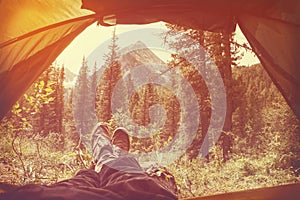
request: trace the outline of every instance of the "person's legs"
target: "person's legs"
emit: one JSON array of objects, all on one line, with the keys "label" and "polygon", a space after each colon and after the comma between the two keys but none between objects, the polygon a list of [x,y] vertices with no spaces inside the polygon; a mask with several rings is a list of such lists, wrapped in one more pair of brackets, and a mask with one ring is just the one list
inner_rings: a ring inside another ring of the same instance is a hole
[{"label": "person's legs", "polygon": [[103,165],[111,161],[115,160],[122,155],[125,155],[124,150],[123,150],[116,145],[114,145],[109,137],[110,134],[107,132],[108,128],[104,125],[102,123],[98,123],[93,130],[92,135],[92,142],[91,140],[92,146],[92,154],[93,160],[95,163],[95,171],[99,173]]},{"label": "person's legs", "polygon": [[[112,153],[111,152],[111,147],[112,145],[109,138],[110,136],[109,129],[106,124],[102,123],[98,123],[94,128],[92,134],[92,155],[94,160],[99,160],[103,163],[105,163],[115,159],[118,156]],[[51,185],[50,187],[65,186],[82,186],[99,188],[100,187],[99,174],[93,169],[83,169],[85,170],[80,170],[74,177],[59,182]]]},{"label": "person's legs", "polygon": [[99,172],[100,176],[100,188],[111,191],[115,194],[117,194],[127,199],[177,199],[175,191],[171,190],[163,185],[159,180],[149,176],[141,167],[134,157],[128,156],[124,156],[118,158],[103,165],[101,171]]},{"label": "person's legs", "polygon": [[71,186],[69,187],[78,186],[94,187],[96,188],[100,187],[99,176],[99,174],[93,170],[89,169],[86,169],[78,171],[75,176],[69,179],[64,180],[50,185],[50,187],[65,186]]},{"label": "person's legs", "polygon": [[[112,168],[119,170],[123,170],[137,173],[143,171],[135,159],[122,159],[127,153],[129,149],[129,138],[126,129],[122,128],[117,128],[111,135],[109,129],[106,125],[102,123],[98,123],[93,130],[92,135],[92,144],[93,150],[92,152],[93,158],[96,162],[95,169],[88,169],[80,170],[74,177],[59,182],[51,185],[51,187],[62,186],[81,186],[94,187],[98,188],[104,185],[103,182],[106,176],[107,177],[106,173],[99,173],[103,164],[107,163]],[[122,157],[121,160],[117,158]],[[110,140],[110,134],[112,138]]]},{"label": "person's legs", "polygon": [[[149,176],[139,164],[136,159],[128,154],[129,147],[130,149],[129,137],[126,129],[122,128],[117,128],[112,135],[112,143],[115,145],[108,145],[109,147],[105,155],[110,154],[110,159],[107,163],[106,161],[102,162],[103,157],[101,151],[99,154],[93,153],[93,155],[97,155],[99,159],[96,166],[97,172],[99,169],[99,179],[100,187],[118,194],[126,199],[177,199],[174,191],[170,190],[163,185],[159,180]],[[101,138],[100,135],[104,135],[102,131],[95,131],[94,134],[100,136],[93,138]],[[94,130],[102,130],[97,128]],[[97,142],[102,141],[102,139]]]}]

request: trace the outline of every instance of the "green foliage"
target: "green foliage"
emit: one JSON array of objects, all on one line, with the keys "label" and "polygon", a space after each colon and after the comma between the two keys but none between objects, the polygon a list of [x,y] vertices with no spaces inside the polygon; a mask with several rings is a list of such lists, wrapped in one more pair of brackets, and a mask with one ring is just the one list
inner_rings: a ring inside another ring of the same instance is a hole
[{"label": "green foliage", "polygon": [[273,186],[290,183],[300,182],[300,177],[297,177],[290,169],[279,169],[274,166],[275,160],[274,156],[271,154],[265,154],[264,156],[246,155],[247,156],[239,155],[234,155],[227,163],[220,163],[216,160],[207,161],[199,158],[191,161],[183,157],[179,160],[171,165],[169,169],[175,177],[180,191],[180,197],[204,196],[209,195],[243,190]]},{"label": "green foliage", "polygon": [[52,133],[44,137],[37,136],[33,138],[21,137],[15,140],[15,145],[21,155],[21,159],[18,158],[12,149],[11,144],[14,139],[10,136],[1,135],[1,151],[2,153],[0,159],[1,160],[0,167],[1,171],[0,178],[0,182],[5,182],[19,185],[29,183],[41,183],[45,184],[54,183],[61,180],[72,177],[79,170],[87,167],[91,159],[91,155],[84,150],[77,150],[75,151],[72,149],[73,143],[67,139],[65,145],[67,150],[63,151],[57,148],[60,146],[55,142],[58,141],[59,135],[54,133]]}]

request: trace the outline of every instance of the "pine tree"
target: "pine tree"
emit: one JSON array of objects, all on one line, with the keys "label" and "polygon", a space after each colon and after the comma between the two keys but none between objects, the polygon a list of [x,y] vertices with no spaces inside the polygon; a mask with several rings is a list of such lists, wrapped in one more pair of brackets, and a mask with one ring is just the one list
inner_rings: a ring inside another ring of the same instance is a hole
[{"label": "pine tree", "polygon": [[229,33],[208,33],[206,41],[212,45],[208,49],[214,61],[218,67],[220,73],[223,80],[226,92],[226,113],[225,120],[222,133],[220,138],[223,154],[223,159],[224,161],[228,160],[230,151],[231,153],[232,151],[233,140],[232,135],[232,115],[233,111],[232,92],[232,66],[235,66],[235,62],[237,58],[234,56],[235,52],[231,50],[231,44],[233,40],[233,34]]},{"label": "pine tree", "polygon": [[77,129],[80,133],[81,134],[85,134],[89,132],[90,124],[90,109],[88,105],[89,105],[90,101],[90,91],[88,77],[88,68],[87,63],[85,57],[83,57],[82,65],[79,74],[77,82],[75,87],[73,99],[74,119],[76,123]]},{"label": "pine tree", "polygon": [[160,141],[163,141],[160,143],[168,143],[169,145],[169,142],[175,139],[174,136],[179,133],[180,122],[181,116],[181,112],[183,112],[180,107],[176,94],[180,95],[181,91],[181,85],[176,82],[175,77],[172,73],[169,78],[170,85],[172,88],[176,88],[175,91],[170,91],[170,90],[163,87],[161,87],[157,88],[158,97],[162,100],[158,103],[165,106],[164,107],[166,111],[167,118],[162,132],[160,136]]},{"label": "pine tree", "polygon": [[114,29],[112,38],[111,43],[109,46],[109,53],[105,55],[104,54],[105,63],[103,67],[105,67],[105,69],[102,77],[98,84],[96,95],[96,104],[97,116],[98,120],[104,122],[108,122],[112,117],[111,103],[112,99],[112,95],[115,87],[118,81],[122,76],[121,71],[121,66],[119,62],[118,61],[118,56],[117,52],[119,48],[117,44],[117,42],[116,29]]},{"label": "pine tree", "polygon": [[56,77],[55,73],[56,69],[52,64],[45,72],[46,73],[42,74],[37,81],[40,84],[39,89],[42,93],[44,95],[46,94],[48,89],[50,89],[54,91],[46,98],[50,98],[54,100],[50,101],[42,101],[39,106],[39,111],[35,115],[35,129],[39,134],[43,136],[47,136],[50,132],[56,132],[56,112],[55,114],[56,103],[55,101],[57,89],[56,86]]},{"label": "pine tree", "polygon": [[74,144],[77,144],[79,140],[79,136],[75,126],[73,114],[73,102],[74,90],[73,88],[69,91],[68,92],[68,98],[64,106],[64,123],[63,125],[65,134],[64,134],[66,138],[70,139]]},{"label": "pine tree", "polygon": [[59,99],[58,107],[59,125],[58,129],[59,133],[63,133],[63,121],[64,105],[64,96],[65,92],[64,87],[65,74],[65,70],[63,65],[60,71],[59,80],[59,88],[58,101]]},{"label": "pine tree", "polygon": [[[189,52],[189,60],[203,60],[201,65],[205,66],[205,56],[197,51],[193,51],[194,41],[196,41],[209,52],[214,61],[219,68],[220,73],[223,79],[225,86],[227,98],[227,110],[225,120],[225,124],[223,129],[223,133],[230,133],[232,128],[232,93],[231,89],[232,75],[231,68],[234,63],[235,59],[235,53],[231,49],[232,35],[225,33],[211,33],[205,32],[201,30],[195,30],[184,27],[177,25],[168,25],[170,30],[183,31],[185,34],[193,39],[193,41],[183,39],[177,36],[175,32],[171,31],[167,33],[174,39],[169,41],[169,45],[173,48],[180,52]],[[196,93],[198,97],[198,102],[200,103],[201,123],[202,133],[200,137],[198,133],[198,138],[202,138],[202,139],[193,140],[193,144],[197,144],[198,147],[207,132],[210,114],[211,110],[210,105],[204,105],[210,101],[209,96],[206,91],[205,87],[205,83],[197,83],[198,80],[193,78],[191,73],[187,74],[188,79],[194,87],[193,88]],[[224,160],[228,159],[228,152],[231,148],[231,138],[228,137],[228,134],[224,134],[223,138],[223,150]],[[185,60],[179,57],[174,56],[174,59],[176,59],[177,65],[181,64],[190,65]],[[196,158],[198,151],[194,147],[196,146],[192,145],[190,147],[197,151],[191,154],[191,158]],[[200,91],[205,91],[201,94],[197,93]],[[188,54],[184,53],[185,57]]]},{"label": "pine tree", "polygon": [[96,93],[97,83],[97,66],[96,62],[95,62],[92,74],[91,80],[91,84],[90,88],[91,90],[91,94],[95,94]]},{"label": "pine tree", "polygon": [[[210,100],[206,84],[201,76],[196,69],[187,61],[192,61],[197,63],[201,62],[201,68],[205,69],[206,59],[205,54],[201,51],[193,51],[192,49],[198,50],[198,45],[205,46],[205,35],[204,31],[200,30],[194,30],[184,27],[176,25],[167,25],[172,30],[176,30],[175,32],[169,31],[172,33],[171,37],[177,37],[176,31],[183,31],[187,36],[192,38],[194,40],[185,40],[180,37],[175,40],[169,42],[169,45],[173,48],[178,52],[189,52],[184,54],[185,58],[180,57],[180,55],[173,55],[173,60],[170,64],[171,66],[179,68],[182,75],[191,85],[196,95],[199,107],[199,112],[200,126],[196,133],[195,137],[187,151],[188,155],[190,159],[196,158],[200,152],[200,148],[203,143],[203,140],[207,133],[208,128],[211,109]],[[189,130],[189,124],[181,124],[181,126],[185,126],[186,129]],[[183,107],[181,112],[186,112]],[[197,42],[195,45],[195,41]],[[181,88],[184,90],[185,88]]]},{"label": "pine tree", "polygon": [[119,46],[117,44],[118,37],[116,35],[116,28],[115,26],[112,34],[112,36],[111,43],[108,48],[109,49],[109,53],[104,55],[105,62],[105,66],[110,66],[114,63],[117,62],[118,58],[119,58],[118,55]]},{"label": "pine tree", "polygon": [[64,75],[64,66],[60,67],[62,68],[55,69],[57,70],[57,75],[56,94],[55,100],[56,104],[55,103],[56,109],[55,108],[56,118],[56,125],[55,130],[59,135],[60,142],[60,146],[62,149],[65,145],[65,137],[66,137],[63,129],[64,111],[64,85],[63,85],[65,73]]},{"label": "pine tree", "polygon": [[[49,109],[47,105],[43,104],[44,105],[41,105],[39,112],[35,115],[35,119],[36,123],[35,122],[36,131],[43,136],[46,136],[48,133],[49,132],[47,127],[45,123],[47,122],[46,117]],[[45,72],[44,76],[41,76],[38,81],[43,81],[44,84],[47,85],[50,78],[50,73],[52,68],[50,66]]]}]

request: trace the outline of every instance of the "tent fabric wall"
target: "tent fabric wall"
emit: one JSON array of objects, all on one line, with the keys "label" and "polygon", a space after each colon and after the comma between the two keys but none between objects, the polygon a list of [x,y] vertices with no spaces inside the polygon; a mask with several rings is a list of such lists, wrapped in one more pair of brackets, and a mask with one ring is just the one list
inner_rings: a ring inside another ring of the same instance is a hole
[{"label": "tent fabric wall", "polygon": [[48,1],[15,0],[11,1],[0,1],[0,15],[1,19],[0,34],[0,103],[1,107],[0,112],[0,119],[2,119],[12,106],[18,99],[29,87],[33,82],[56,58],[72,40],[88,26],[95,22],[95,17],[91,11],[81,9],[81,1],[54,0]]},{"label": "tent fabric wall", "polygon": [[263,18],[255,16],[245,15],[239,19],[239,24],[243,33],[244,33],[253,49],[273,81],[285,98],[287,102],[293,110],[296,115],[300,118],[300,95],[299,91],[300,85],[300,58],[299,54],[300,50],[300,26],[281,22],[273,19]]},{"label": "tent fabric wall", "polygon": [[67,23],[60,24],[55,27],[52,27],[42,31],[38,31],[34,34],[30,34],[23,39],[15,41],[2,47],[2,53],[0,57],[1,66],[9,66],[9,70],[2,70],[0,74],[0,103],[1,107],[0,118],[2,118],[8,110],[29,87],[34,81],[56,58],[72,40],[88,26],[95,21],[94,19],[89,16],[87,17],[78,18]]},{"label": "tent fabric wall", "polygon": [[241,13],[235,17],[242,31],[248,40],[254,51],[260,60],[263,66],[266,70],[275,84],[281,92],[289,105],[300,120],[300,95],[299,91],[300,85],[300,55],[299,57],[300,49],[300,1],[296,0],[291,0],[287,2],[282,0],[271,1],[269,6],[265,8],[263,13],[254,14],[253,12],[245,13]]},{"label": "tent fabric wall", "polygon": [[1,21],[0,30],[0,44],[1,44],[12,39],[15,39],[23,35],[38,29],[60,22],[71,19],[76,18],[87,15],[93,14],[93,12],[85,9],[81,9],[81,0],[49,0],[45,1],[37,0],[0,0],[0,17]]},{"label": "tent fabric wall", "polygon": [[[236,24],[233,19],[233,13],[231,7],[232,1],[216,0],[210,1],[188,0],[183,1],[181,0],[162,0],[158,1],[140,0],[122,0],[124,1],[112,0],[109,1],[105,0],[83,0],[83,4],[82,7],[88,9],[104,16],[115,16],[117,24],[144,24],[162,21],[169,23],[188,26],[195,29],[199,29],[199,28],[211,31],[219,31],[234,32]],[[99,23],[103,25],[107,25],[100,18]]]}]

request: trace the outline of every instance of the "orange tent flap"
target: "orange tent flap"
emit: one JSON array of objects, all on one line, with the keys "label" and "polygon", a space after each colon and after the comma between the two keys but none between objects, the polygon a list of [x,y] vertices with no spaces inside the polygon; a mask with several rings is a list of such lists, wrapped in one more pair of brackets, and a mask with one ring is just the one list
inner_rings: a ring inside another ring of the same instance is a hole
[{"label": "orange tent flap", "polygon": [[25,0],[12,0],[8,1],[0,1],[0,17],[1,21],[0,32],[0,43],[4,42],[43,27],[70,19],[92,14],[93,12],[81,8],[81,0],[55,0],[47,1]]},{"label": "orange tent flap", "polygon": [[19,37],[17,40],[11,40],[6,43],[0,44],[0,67],[0,103],[1,107],[0,114],[0,120],[17,100],[29,87],[40,74],[47,68],[72,40],[88,26],[96,21],[95,20],[94,15],[88,15],[48,26],[29,33],[27,35]]}]

